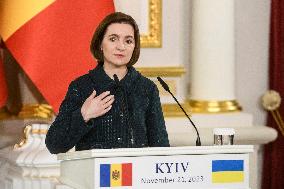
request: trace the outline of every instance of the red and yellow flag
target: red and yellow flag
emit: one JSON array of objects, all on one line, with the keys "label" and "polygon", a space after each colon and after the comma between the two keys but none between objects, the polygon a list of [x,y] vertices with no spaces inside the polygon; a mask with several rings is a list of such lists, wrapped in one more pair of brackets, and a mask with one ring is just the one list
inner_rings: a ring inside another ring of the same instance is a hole
[{"label": "red and yellow flag", "polygon": [[22,68],[45,98],[53,108],[56,113],[67,90],[68,85],[72,80],[88,71],[97,65],[89,50],[90,42],[94,31],[99,23],[105,16],[114,11],[114,5],[112,0],[40,0],[0,0],[0,33],[7,47]]},{"label": "red and yellow flag", "polygon": [[0,40],[0,108],[4,106],[5,106],[7,99],[8,95],[6,83],[4,70],[3,59],[3,52],[1,46],[2,48],[1,37]]}]

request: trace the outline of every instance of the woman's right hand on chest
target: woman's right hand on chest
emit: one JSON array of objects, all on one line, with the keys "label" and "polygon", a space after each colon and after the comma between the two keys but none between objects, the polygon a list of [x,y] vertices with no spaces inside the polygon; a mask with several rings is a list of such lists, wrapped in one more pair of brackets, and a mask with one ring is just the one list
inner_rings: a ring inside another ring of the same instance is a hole
[{"label": "woman's right hand on chest", "polygon": [[92,94],[87,98],[82,106],[81,111],[83,118],[86,121],[84,122],[88,122],[90,119],[98,117],[103,115],[108,112],[111,108],[114,101],[114,95],[110,95],[110,91],[106,91],[97,96],[96,95],[96,91],[94,90]]}]

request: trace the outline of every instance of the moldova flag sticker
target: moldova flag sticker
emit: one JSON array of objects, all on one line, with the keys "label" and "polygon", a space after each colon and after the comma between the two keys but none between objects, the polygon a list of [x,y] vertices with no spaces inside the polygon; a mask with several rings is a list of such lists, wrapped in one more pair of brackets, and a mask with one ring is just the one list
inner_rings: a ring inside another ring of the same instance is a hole
[{"label": "moldova flag sticker", "polygon": [[132,163],[123,163],[121,164],[100,164],[100,187],[111,187],[128,186],[132,186]]}]

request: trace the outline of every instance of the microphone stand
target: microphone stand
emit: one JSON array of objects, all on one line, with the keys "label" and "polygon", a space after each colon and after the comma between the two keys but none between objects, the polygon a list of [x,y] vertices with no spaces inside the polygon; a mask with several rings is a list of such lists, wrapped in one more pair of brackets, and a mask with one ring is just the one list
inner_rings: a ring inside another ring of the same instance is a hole
[{"label": "microphone stand", "polygon": [[184,109],[173,94],[172,93],[169,88],[167,84],[159,77],[157,77],[158,80],[161,84],[164,89],[171,94],[171,95],[174,99],[177,104],[178,104],[180,108],[184,113],[189,120],[192,125],[194,128],[197,134],[196,145],[197,146],[201,146],[201,142],[200,138],[199,133],[195,125],[188,115]]}]

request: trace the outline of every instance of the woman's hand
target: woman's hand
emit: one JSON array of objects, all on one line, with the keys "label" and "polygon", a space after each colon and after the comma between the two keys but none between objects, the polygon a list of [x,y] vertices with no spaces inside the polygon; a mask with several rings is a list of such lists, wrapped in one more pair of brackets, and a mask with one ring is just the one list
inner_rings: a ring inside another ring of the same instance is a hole
[{"label": "woman's hand", "polygon": [[114,95],[109,95],[110,93],[110,91],[106,91],[102,93],[98,96],[96,96],[96,91],[94,90],[92,94],[86,99],[81,109],[81,112],[84,120],[87,122],[92,118],[95,118],[105,114],[106,113],[110,110],[114,101]]}]

